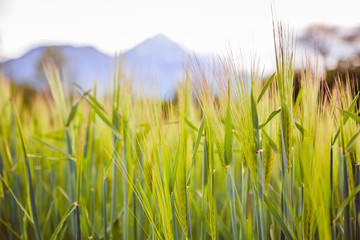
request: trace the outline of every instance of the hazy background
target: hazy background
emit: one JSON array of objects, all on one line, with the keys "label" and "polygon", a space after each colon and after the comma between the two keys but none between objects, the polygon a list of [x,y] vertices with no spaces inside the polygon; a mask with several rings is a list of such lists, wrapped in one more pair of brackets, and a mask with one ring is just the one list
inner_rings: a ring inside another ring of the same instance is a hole
[{"label": "hazy background", "polygon": [[[267,0],[242,1],[236,0],[177,0],[173,1],[163,0],[135,0],[129,1],[117,0],[0,0],[0,13],[1,49],[2,57],[8,58],[17,57],[35,45],[46,44],[69,44],[92,45],[111,55],[116,51],[128,49],[147,38],[160,33],[165,35],[189,49],[205,53],[224,53],[229,43],[234,47],[239,47],[244,50],[253,50],[260,54],[272,52],[272,32],[271,1]],[[334,24],[343,27],[351,27],[360,23],[360,19],[358,11],[360,4],[357,0],[322,0],[318,1],[310,0],[278,0],[273,1],[278,17],[291,26],[296,33],[303,28],[312,23],[319,23]]]},{"label": "hazy background", "polygon": [[[97,62],[120,53],[132,52],[130,63],[134,66],[138,61],[142,61],[140,71],[151,68],[155,72],[161,72],[155,76],[159,79],[173,77],[180,66],[182,53],[195,53],[209,56],[225,54],[230,47],[237,53],[240,49],[246,58],[255,54],[260,57],[260,62],[265,68],[265,73],[270,73],[274,67],[274,58],[271,5],[275,7],[276,17],[288,25],[298,39],[297,44],[297,57],[303,57],[304,50],[313,57],[315,51],[324,69],[335,69],[340,60],[348,59],[360,56],[360,21],[359,12],[360,2],[355,0],[322,0],[318,1],[310,0],[277,0],[273,1],[265,0],[244,1],[234,0],[173,0],[134,0],[128,1],[116,0],[0,0],[0,62],[4,62],[2,69],[9,78],[18,79],[19,64],[5,64],[7,60],[20,58],[29,52],[33,53],[31,64],[29,58],[22,58],[22,66],[35,68],[44,55],[48,54],[46,46],[66,46],[65,50],[61,48],[54,51],[49,55],[60,55],[60,63],[71,60],[77,56],[82,64],[96,55]],[[89,76],[93,74],[89,69],[96,65],[95,60],[85,68]],[[84,46],[91,47],[92,54],[83,49],[77,49]],[[141,43],[148,39],[153,39],[145,46]],[[103,69],[95,72],[105,76]],[[27,82],[25,78],[17,82]],[[72,66],[81,66],[74,62]],[[165,56],[155,57],[161,53]],[[155,38],[160,35],[166,38]],[[30,74],[24,71],[23,76]],[[169,72],[171,67],[175,72]],[[69,50],[69,46],[76,48]],[[37,52],[32,50],[40,48]]]}]

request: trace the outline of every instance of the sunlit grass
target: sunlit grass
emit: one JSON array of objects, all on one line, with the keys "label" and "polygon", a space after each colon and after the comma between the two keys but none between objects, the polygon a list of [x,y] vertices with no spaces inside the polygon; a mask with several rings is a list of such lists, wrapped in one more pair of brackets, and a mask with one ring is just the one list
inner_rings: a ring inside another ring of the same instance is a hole
[{"label": "sunlit grass", "polygon": [[247,70],[236,64],[240,61],[232,56],[218,63],[218,72],[208,72],[194,60],[184,72],[184,80],[177,88],[177,98],[165,103],[159,98],[133,94],[132,79],[127,79],[116,63],[111,89],[104,95],[97,94],[97,87],[70,92],[63,84],[56,67],[50,63],[44,65],[50,91],[37,94],[30,107],[23,104],[24,92],[13,90],[9,81],[0,78],[0,174],[1,178],[0,199],[0,239],[251,239],[360,239],[358,216],[360,209],[360,173],[358,165],[360,152],[358,95],[352,93],[350,79],[338,80],[333,90],[323,89],[316,67],[307,62],[301,70],[301,87],[298,95],[294,96],[293,80],[294,40],[282,25],[274,24],[274,42],[276,57],[276,70],[271,77],[265,77],[257,61],[253,59]]}]

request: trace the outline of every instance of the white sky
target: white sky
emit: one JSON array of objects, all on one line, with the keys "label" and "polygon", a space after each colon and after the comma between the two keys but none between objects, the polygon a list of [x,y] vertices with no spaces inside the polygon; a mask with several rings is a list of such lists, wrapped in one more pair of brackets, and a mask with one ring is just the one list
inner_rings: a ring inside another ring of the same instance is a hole
[{"label": "white sky", "polygon": [[[116,51],[124,51],[134,46],[145,39],[160,33],[179,43],[188,49],[203,53],[225,53],[229,45],[236,50],[240,49],[245,52],[255,53],[259,56],[271,56],[273,51],[271,8],[271,0],[116,0],[0,0],[0,56],[7,58],[16,57],[35,46],[43,44],[61,44],[92,45],[107,53],[112,54]],[[293,28],[295,32],[311,23],[326,23],[344,26],[354,26],[360,24],[359,6],[360,0],[274,0],[278,17]]]}]

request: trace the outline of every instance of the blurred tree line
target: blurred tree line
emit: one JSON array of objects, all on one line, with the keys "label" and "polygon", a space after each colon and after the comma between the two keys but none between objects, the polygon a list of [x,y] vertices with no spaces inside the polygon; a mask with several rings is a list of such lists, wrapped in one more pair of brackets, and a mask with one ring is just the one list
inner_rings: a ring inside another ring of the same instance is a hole
[{"label": "blurred tree line", "polygon": [[[335,80],[338,76],[344,82],[348,77],[353,87],[352,89],[355,94],[360,91],[360,26],[349,28],[344,28],[337,26],[319,24],[315,24],[307,27],[300,35],[298,39],[299,45],[308,49],[312,49],[321,57],[325,72],[324,79],[330,90],[334,87]],[[300,84],[299,82],[301,73],[297,72],[295,74],[295,89],[299,90]]]}]

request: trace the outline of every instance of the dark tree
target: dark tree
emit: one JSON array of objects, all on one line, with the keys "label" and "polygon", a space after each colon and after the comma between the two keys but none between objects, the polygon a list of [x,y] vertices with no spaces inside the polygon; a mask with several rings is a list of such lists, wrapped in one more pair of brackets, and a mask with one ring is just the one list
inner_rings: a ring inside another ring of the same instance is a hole
[{"label": "dark tree", "polygon": [[326,68],[327,59],[332,47],[331,40],[338,37],[339,33],[338,27],[325,25],[315,24],[317,25],[312,25],[308,26],[298,39],[299,44],[304,46],[310,49],[314,49],[323,59],[325,67]]}]

